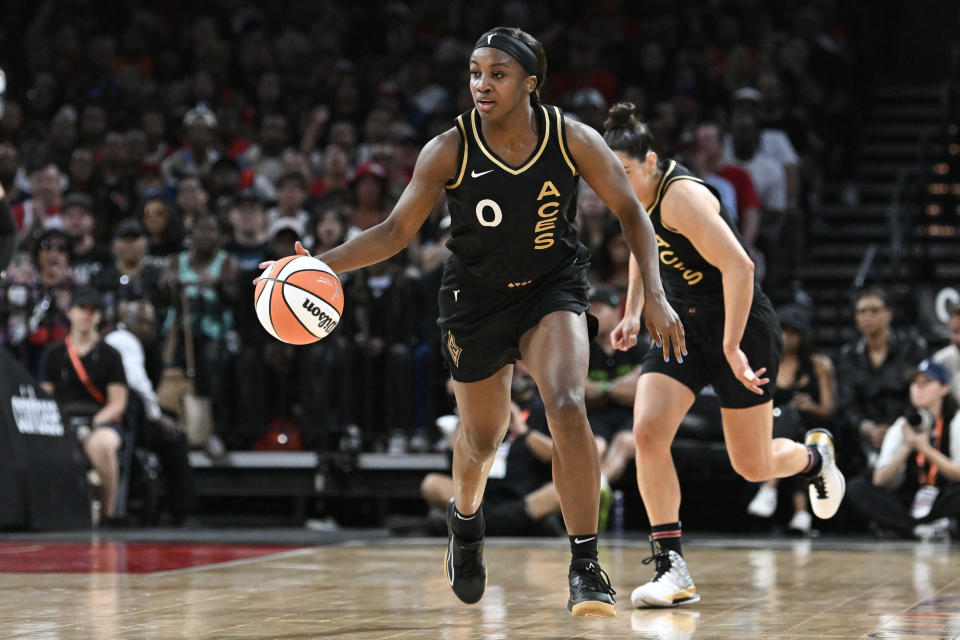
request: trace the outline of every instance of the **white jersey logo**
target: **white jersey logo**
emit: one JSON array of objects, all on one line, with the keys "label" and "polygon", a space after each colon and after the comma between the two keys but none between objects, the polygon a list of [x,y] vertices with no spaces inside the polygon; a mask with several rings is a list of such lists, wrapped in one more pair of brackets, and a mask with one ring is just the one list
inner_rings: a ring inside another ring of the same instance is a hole
[{"label": "white jersey logo", "polygon": [[488,35],[488,45],[491,43],[492,39],[496,34],[492,34]]},{"label": "white jersey logo", "polygon": [[471,173],[471,177],[473,178],[477,178],[487,174],[495,170],[492,169],[481,172],[477,172],[476,170],[472,170]]}]

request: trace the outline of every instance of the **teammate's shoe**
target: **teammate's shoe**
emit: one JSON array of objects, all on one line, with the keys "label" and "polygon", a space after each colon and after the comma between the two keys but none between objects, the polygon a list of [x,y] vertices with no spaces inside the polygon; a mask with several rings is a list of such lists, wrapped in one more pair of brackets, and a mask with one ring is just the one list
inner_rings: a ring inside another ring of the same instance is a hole
[{"label": "teammate's shoe", "polygon": [[832,435],[828,430],[820,428],[807,431],[804,443],[818,448],[822,462],[820,472],[810,480],[808,489],[811,509],[816,516],[821,519],[831,518],[839,508],[845,491],[845,478],[837,467]]},{"label": "teammate's shoe", "polygon": [[602,569],[596,560],[588,559],[576,559],[571,564],[568,578],[569,582],[570,596],[567,607],[574,616],[615,617],[616,613],[614,609],[615,601],[612,596],[616,593],[611,586],[608,575]]},{"label": "teammate's shoe", "polygon": [[672,550],[664,550],[651,539],[652,555],[643,560],[643,564],[656,563],[655,577],[647,583],[636,588],[631,595],[631,600],[634,606],[640,608],[650,608],[671,607],[698,602],[700,598],[683,558],[680,554]]},{"label": "teammate's shoe", "polygon": [[776,511],[778,501],[778,494],[777,489],[762,483],[756,495],[749,504],[747,508],[748,514],[763,518],[771,518]]},{"label": "teammate's shoe", "polygon": [[448,545],[445,557],[444,572],[447,579],[456,596],[466,604],[475,604],[483,597],[486,585],[486,571],[483,556],[484,539],[474,542],[463,542],[454,534],[452,525],[455,511],[455,502],[452,498],[448,505],[446,518],[448,533]]}]

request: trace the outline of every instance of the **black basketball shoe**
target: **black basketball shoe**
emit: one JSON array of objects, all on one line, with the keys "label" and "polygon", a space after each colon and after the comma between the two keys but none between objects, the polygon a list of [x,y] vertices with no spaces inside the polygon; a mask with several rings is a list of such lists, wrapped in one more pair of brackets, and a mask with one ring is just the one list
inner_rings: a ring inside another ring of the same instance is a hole
[{"label": "black basketball shoe", "polygon": [[466,604],[475,604],[483,597],[486,585],[486,571],[483,556],[484,539],[474,542],[463,542],[453,532],[453,519],[455,515],[455,503],[452,498],[448,505],[446,520],[448,532],[448,545],[445,558],[444,571],[446,577],[456,596]]},{"label": "black basketball shoe", "polygon": [[567,607],[574,616],[611,617],[617,616],[614,609],[615,601],[612,596],[616,593],[611,586],[608,575],[601,568],[596,560],[588,559],[577,559],[572,562],[569,573],[569,580],[570,596]]}]

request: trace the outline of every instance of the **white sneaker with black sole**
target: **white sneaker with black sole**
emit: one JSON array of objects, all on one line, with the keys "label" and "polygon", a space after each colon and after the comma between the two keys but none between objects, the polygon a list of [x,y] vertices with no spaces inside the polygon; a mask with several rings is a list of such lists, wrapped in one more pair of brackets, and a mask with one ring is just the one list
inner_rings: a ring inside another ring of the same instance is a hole
[{"label": "white sneaker with black sole", "polygon": [[662,550],[659,545],[651,540],[653,555],[643,560],[644,565],[654,561],[656,565],[655,576],[649,582],[634,589],[631,595],[632,604],[638,608],[658,608],[671,607],[698,602],[700,598],[682,555],[672,550]]}]

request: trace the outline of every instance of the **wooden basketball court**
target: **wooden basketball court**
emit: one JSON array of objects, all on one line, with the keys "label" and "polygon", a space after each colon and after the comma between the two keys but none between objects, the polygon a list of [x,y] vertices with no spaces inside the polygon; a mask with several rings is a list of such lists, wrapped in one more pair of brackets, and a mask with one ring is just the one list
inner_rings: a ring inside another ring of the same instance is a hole
[{"label": "wooden basketball court", "polygon": [[209,544],[6,541],[0,545],[0,637],[37,640],[174,639],[305,639],[312,638],[465,640],[475,638],[502,639],[611,638],[771,640],[842,638],[960,638],[960,552],[948,544],[754,540],[692,540],[684,550],[703,600],[691,607],[668,610],[633,610],[628,599],[633,586],[650,575],[650,566],[640,564],[649,551],[643,540],[605,542],[600,558],[619,594],[616,619],[577,619],[566,613],[566,544],[560,540],[491,540],[487,546],[488,590],[480,604],[466,607],[457,601],[442,577],[443,538],[352,541],[333,546],[291,547]]}]

